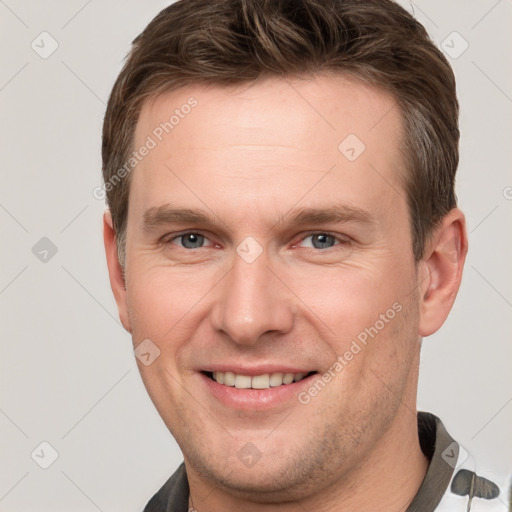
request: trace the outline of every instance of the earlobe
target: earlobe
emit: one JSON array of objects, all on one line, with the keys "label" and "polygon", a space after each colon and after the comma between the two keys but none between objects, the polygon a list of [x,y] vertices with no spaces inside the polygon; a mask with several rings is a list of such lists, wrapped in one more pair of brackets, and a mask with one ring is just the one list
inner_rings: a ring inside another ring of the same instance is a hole
[{"label": "earlobe", "polygon": [[117,249],[116,236],[110,211],[106,210],[103,217],[103,229],[104,243],[111,287],[116,301],[121,322],[124,328],[131,333],[131,326],[128,313],[126,291],[125,281],[123,268],[119,262]]},{"label": "earlobe", "polygon": [[420,319],[419,332],[420,336],[429,336],[438,330],[446,319],[452,307],[460,285],[468,245],[466,227],[464,214],[456,207],[444,217],[440,225],[434,232],[427,243],[424,257],[420,264],[419,280],[420,298]]}]

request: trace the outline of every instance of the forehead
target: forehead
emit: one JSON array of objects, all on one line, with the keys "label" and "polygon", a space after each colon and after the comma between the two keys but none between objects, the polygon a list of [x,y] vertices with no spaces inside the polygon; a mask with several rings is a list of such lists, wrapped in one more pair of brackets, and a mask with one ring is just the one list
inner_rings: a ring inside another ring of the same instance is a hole
[{"label": "forehead", "polygon": [[[313,184],[333,169],[323,184],[325,195],[348,194],[347,200],[365,199],[371,203],[373,196],[381,195],[380,201],[392,201],[392,189],[400,189],[402,120],[395,99],[388,93],[346,76],[317,76],[299,79],[266,78],[251,84],[225,86],[194,84],[161,95],[146,102],[141,110],[134,140],[134,150],[148,144],[152,146],[133,172],[130,195],[132,203],[150,208],[165,203],[170,196],[182,193],[178,199],[208,196],[212,202],[221,197],[241,207],[250,201],[257,208],[263,197],[289,196],[290,201],[296,200],[313,187],[320,194],[322,187]],[[193,190],[187,190],[187,183],[193,184]]]},{"label": "forehead", "polygon": [[[251,138],[258,137],[256,142],[276,146],[280,139],[309,147],[314,146],[319,139],[311,136],[316,130],[332,136],[326,142],[335,141],[348,132],[357,134],[370,142],[372,135],[378,135],[380,130],[374,131],[386,118],[385,127],[388,131],[392,124],[394,131],[400,130],[401,119],[394,97],[383,90],[346,75],[330,74],[298,78],[282,78],[272,77],[259,80],[253,83],[230,86],[192,84],[147,100],[142,107],[135,132],[135,144],[142,143],[145,136],[156,131],[155,137],[159,137],[159,124],[169,122],[172,126],[161,135],[171,135],[175,139],[180,138],[180,132],[186,131],[186,137],[190,144],[207,140],[213,143],[245,144],[247,135]],[[193,131],[187,131],[187,117],[193,118]],[[289,129],[283,133],[282,127]],[[182,136],[180,143],[186,142]],[[193,102],[196,106],[190,107]]]}]

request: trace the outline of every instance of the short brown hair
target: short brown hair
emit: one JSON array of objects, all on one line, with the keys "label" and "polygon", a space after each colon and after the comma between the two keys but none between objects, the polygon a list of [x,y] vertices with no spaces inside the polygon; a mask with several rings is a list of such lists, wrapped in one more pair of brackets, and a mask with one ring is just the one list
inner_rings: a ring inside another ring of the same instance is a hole
[{"label": "short brown hair", "polygon": [[147,99],[192,83],[230,85],[253,81],[267,76],[286,77],[301,76],[324,72],[346,73],[366,83],[382,88],[393,95],[402,114],[405,135],[402,145],[407,171],[404,182],[410,215],[414,255],[417,261],[421,259],[428,236],[446,213],[456,206],[454,183],[458,160],[458,105],[453,72],[445,57],[432,42],[423,26],[394,1],[387,0],[179,0],[160,12],[133,42],[132,48],[111,92],[104,119],[102,153],[107,202],[112,214],[120,261],[124,265],[124,244],[128,207],[130,172],[124,179],[115,181],[119,171],[130,158],[136,126],[143,102]]}]

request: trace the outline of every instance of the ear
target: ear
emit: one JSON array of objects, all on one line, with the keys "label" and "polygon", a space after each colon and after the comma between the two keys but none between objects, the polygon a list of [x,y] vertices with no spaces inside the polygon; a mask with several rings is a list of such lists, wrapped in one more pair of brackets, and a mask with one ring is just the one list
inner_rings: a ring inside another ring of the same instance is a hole
[{"label": "ear", "polygon": [[420,312],[419,335],[423,337],[431,335],[443,325],[452,307],[459,288],[468,247],[465,217],[461,210],[455,208],[444,217],[440,225],[434,232],[426,244],[424,257],[419,264],[420,268],[418,275],[420,280]]},{"label": "ear", "polygon": [[123,268],[119,262],[116,239],[113,223],[110,211],[106,210],[103,217],[103,229],[105,249],[110,282],[114,297],[116,301],[121,322],[124,328],[131,333],[131,327],[128,313],[125,282]]}]

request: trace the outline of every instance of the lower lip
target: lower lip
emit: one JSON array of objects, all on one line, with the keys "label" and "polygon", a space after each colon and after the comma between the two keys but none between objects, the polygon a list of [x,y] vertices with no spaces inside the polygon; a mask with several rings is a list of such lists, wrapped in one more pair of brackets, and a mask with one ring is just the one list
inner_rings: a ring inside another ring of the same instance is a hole
[{"label": "lower lip", "polygon": [[298,402],[297,395],[301,390],[310,386],[311,380],[315,378],[319,374],[313,374],[297,382],[292,383],[266,389],[245,389],[226,386],[215,381],[202,373],[198,374],[211,394],[227,407],[240,410],[266,410],[283,405],[288,404],[292,401]]}]

